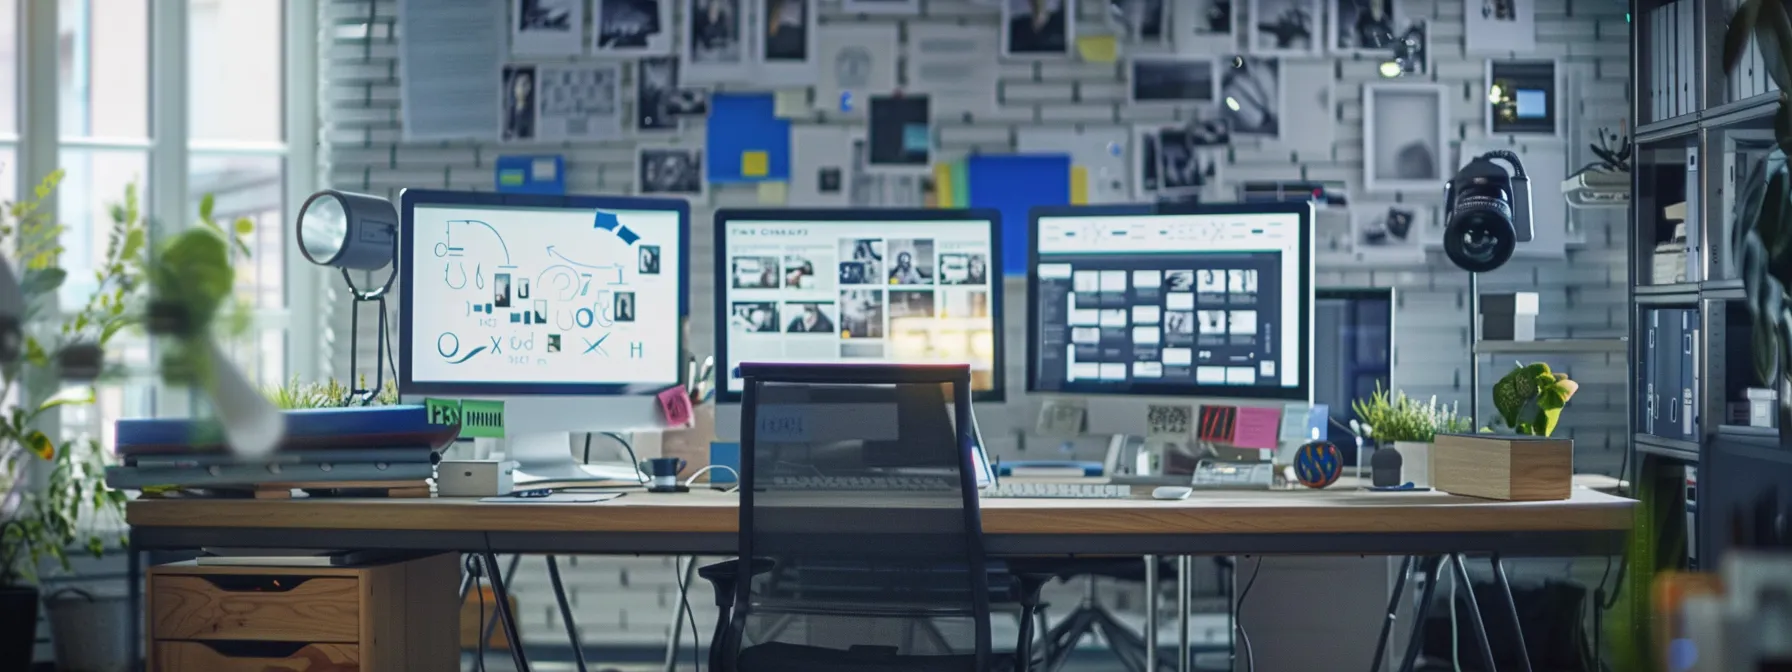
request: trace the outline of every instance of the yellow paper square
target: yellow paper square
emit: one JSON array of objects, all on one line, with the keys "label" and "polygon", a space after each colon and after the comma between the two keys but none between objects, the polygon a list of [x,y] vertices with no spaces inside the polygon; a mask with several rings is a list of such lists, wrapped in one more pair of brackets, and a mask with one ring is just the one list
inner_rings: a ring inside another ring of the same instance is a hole
[{"label": "yellow paper square", "polygon": [[742,152],[741,173],[743,177],[762,177],[767,175],[769,171],[769,156],[768,152],[760,150]]},{"label": "yellow paper square", "polygon": [[757,189],[758,204],[767,205],[785,205],[788,198],[788,183],[780,181],[758,182]]},{"label": "yellow paper square", "polygon": [[1089,179],[1087,167],[1073,165],[1071,169],[1071,187],[1070,202],[1074,205],[1084,205],[1088,204]]},{"label": "yellow paper square", "polygon": [[1079,36],[1076,41],[1076,47],[1081,61],[1092,63],[1113,63],[1118,59],[1119,45],[1116,36],[1110,35]]}]

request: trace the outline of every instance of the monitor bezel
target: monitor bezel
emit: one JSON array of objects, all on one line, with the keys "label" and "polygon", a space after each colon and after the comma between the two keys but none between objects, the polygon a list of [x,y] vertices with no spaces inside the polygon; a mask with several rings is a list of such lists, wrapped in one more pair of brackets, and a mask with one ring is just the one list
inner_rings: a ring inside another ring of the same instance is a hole
[{"label": "monitor bezel", "polygon": [[418,206],[521,207],[527,208],[570,209],[648,210],[674,212],[678,217],[678,239],[675,252],[678,264],[677,285],[679,323],[676,333],[678,352],[687,353],[691,275],[689,250],[692,229],[689,202],[683,199],[606,196],[525,194],[406,189],[400,193],[401,236],[398,256],[399,272],[398,388],[402,395],[427,394],[497,396],[631,396],[655,394],[671,385],[687,383],[686,356],[678,356],[674,383],[611,383],[607,384],[499,382],[461,382],[417,381],[413,378],[411,333],[412,329],[413,273],[407,253],[415,245],[414,212]]},{"label": "monitor bezel", "polygon": [[[1310,402],[1312,390],[1312,303],[1314,299],[1313,237],[1314,207],[1309,201],[1279,203],[1170,204],[1073,206],[1040,206],[1029,210],[1026,327],[1026,391],[1031,394],[1100,396],[1105,397],[1166,397],[1181,396],[1249,400],[1273,400]],[[1038,362],[1035,355],[1039,346],[1038,305],[1039,230],[1041,218],[1086,217],[1134,217],[1176,215],[1247,215],[1251,214],[1293,214],[1299,217],[1298,230],[1299,240],[1298,281],[1306,297],[1306,310],[1299,310],[1299,384],[1292,387],[1255,387],[1195,384],[1154,386],[1148,389],[1093,389],[1070,383],[1057,389],[1040,389],[1038,378]]]},{"label": "monitor bezel", "polygon": [[923,222],[977,220],[989,222],[990,230],[990,273],[991,309],[994,349],[992,389],[972,392],[973,402],[1005,402],[1004,284],[1006,279],[1002,274],[1002,224],[999,210],[979,208],[955,209],[925,208],[793,208],[768,209],[750,208],[725,208],[716,210],[713,217],[715,288],[713,334],[715,348],[715,393],[717,402],[739,404],[743,393],[730,391],[728,383],[732,368],[739,363],[728,361],[728,304],[723,283],[728,276],[727,231],[730,223],[759,221],[840,222]]}]

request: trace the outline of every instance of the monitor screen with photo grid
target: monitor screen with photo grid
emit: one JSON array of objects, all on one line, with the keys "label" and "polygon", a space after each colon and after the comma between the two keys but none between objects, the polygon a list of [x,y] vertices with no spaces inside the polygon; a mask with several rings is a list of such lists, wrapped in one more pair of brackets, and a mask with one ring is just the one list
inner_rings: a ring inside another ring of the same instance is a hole
[{"label": "monitor screen with photo grid", "polygon": [[1035,208],[1031,215],[1028,338],[1028,389],[1037,392],[1307,400],[1311,386],[1311,205],[1307,203]]},{"label": "monitor screen with photo grid", "polygon": [[768,209],[719,210],[715,215],[717,296],[715,325],[717,372],[727,383],[717,388],[720,402],[738,402],[744,381],[734,372],[741,362],[810,363],[966,363],[972,366],[972,389],[979,402],[1002,399],[1002,290],[999,213],[985,210],[867,208],[850,210]]}]

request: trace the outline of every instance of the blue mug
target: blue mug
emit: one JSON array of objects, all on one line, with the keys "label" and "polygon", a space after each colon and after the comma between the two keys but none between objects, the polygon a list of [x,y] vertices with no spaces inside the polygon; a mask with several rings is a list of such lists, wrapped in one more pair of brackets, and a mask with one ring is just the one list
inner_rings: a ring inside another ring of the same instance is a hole
[{"label": "blue mug", "polygon": [[648,485],[650,489],[658,490],[665,489],[675,489],[678,485],[678,475],[688,466],[685,459],[672,457],[662,457],[645,460],[639,468],[649,476]]}]

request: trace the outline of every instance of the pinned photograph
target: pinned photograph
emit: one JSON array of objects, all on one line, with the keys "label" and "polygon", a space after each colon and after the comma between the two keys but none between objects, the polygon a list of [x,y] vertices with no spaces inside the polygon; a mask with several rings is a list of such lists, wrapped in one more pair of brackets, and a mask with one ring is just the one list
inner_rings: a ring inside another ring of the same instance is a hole
[{"label": "pinned photograph", "polygon": [[787,333],[808,333],[833,334],[837,332],[835,317],[835,303],[826,301],[813,301],[809,302],[784,302],[783,313],[788,320],[783,330]]},{"label": "pinned photograph", "polygon": [[1561,124],[1558,119],[1559,93],[1565,88],[1557,64],[1551,60],[1503,60],[1487,62],[1487,87],[1489,104],[1486,126],[1488,134],[1561,135]]},{"label": "pinned photograph", "polygon": [[884,311],[882,290],[874,289],[841,290],[839,303],[840,313],[840,325],[842,338],[882,338],[884,333]]},{"label": "pinned photograph", "polygon": [[890,285],[925,285],[933,283],[934,273],[934,241],[925,239],[894,239],[887,242],[890,262],[887,280]]},{"label": "pinned photograph", "polygon": [[660,247],[656,245],[644,245],[639,248],[638,257],[638,272],[643,275],[660,275]]},{"label": "pinned photograph", "polygon": [[882,273],[884,254],[884,241],[877,239],[851,239],[840,242],[840,257],[839,282],[843,285],[866,284],[884,284]]},{"label": "pinned photograph", "polygon": [[684,32],[682,43],[686,78],[712,83],[727,81],[747,74],[750,64],[747,42],[748,33],[745,0],[692,0],[683,20]]},{"label": "pinned photograph", "polygon": [[1169,22],[1169,3],[1165,0],[1106,0],[1106,11],[1108,20],[1127,41],[1137,43],[1159,43],[1164,40]]},{"label": "pinned photograph", "polygon": [[502,80],[504,107],[501,138],[505,141],[534,141],[537,111],[536,92],[536,67],[508,65],[502,69]]},{"label": "pinned photograph", "polygon": [[772,256],[736,256],[731,261],[731,285],[733,289],[777,289],[780,281],[778,259]]},{"label": "pinned photograph", "polygon": [[1447,90],[1444,85],[1408,83],[1373,83],[1364,85],[1365,147],[1364,155],[1365,191],[1388,192],[1405,190],[1435,192],[1447,178],[1448,165],[1444,156],[1448,115]]},{"label": "pinned photograph", "polygon": [[1363,204],[1352,207],[1352,246],[1358,259],[1381,261],[1409,261],[1420,262],[1425,259],[1425,241],[1429,238],[1432,208],[1408,203],[1386,205]]},{"label": "pinned photograph", "polygon": [[762,58],[765,63],[796,62],[808,62],[814,47],[813,13],[810,0],[765,0],[764,32],[761,38]]},{"label": "pinned photograph", "polygon": [[672,54],[673,34],[672,7],[676,0],[594,0],[596,16],[593,28],[592,52],[601,55],[635,56]]},{"label": "pinned photograph", "polygon": [[643,148],[637,150],[637,175],[639,182],[638,194],[647,195],[674,195],[700,197],[705,194],[705,182],[703,178],[703,150],[695,148]]},{"label": "pinned photograph", "polygon": [[678,117],[672,108],[673,100],[678,94],[678,76],[679,60],[673,56],[643,58],[639,61],[636,70],[636,115],[635,128],[639,131],[676,131],[680,125]]},{"label": "pinned photograph", "polygon": [[767,301],[755,301],[753,302],[733,302],[730,307],[730,331],[743,333],[777,333],[780,327],[777,303]]},{"label": "pinned photograph", "polygon": [[1401,25],[1397,20],[1394,0],[1328,0],[1334,4],[1328,16],[1330,24],[1328,31],[1329,50],[1336,55],[1392,56],[1398,36],[1397,27]]},{"label": "pinned photograph", "polygon": [[1524,53],[1535,49],[1536,37],[1535,18],[1536,0],[1464,0],[1465,52],[1470,53],[1494,53],[1501,54]]},{"label": "pinned photograph", "polygon": [[1167,129],[1159,133],[1159,196],[1199,197],[1219,182],[1219,158],[1224,150],[1198,145],[1196,136],[1183,129]]},{"label": "pinned photograph", "polygon": [[929,97],[917,95],[903,96],[878,96],[871,98],[869,113],[869,149],[866,170],[872,173],[931,174],[932,140]]},{"label": "pinned photograph", "polygon": [[1234,4],[1246,0],[1176,0],[1170,13],[1170,41],[1177,54],[1206,54],[1223,53],[1236,49]]},{"label": "pinned photograph", "polygon": [[1064,57],[1070,55],[1075,29],[1074,23],[1075,11],[1067,11],[1068,0],[1001,0],[1003,9],[1003,30],[1001,36],[1001,55],[1009,57],[1031,58],[1036,57]]},{"label": "pinned photograph", "polygon": [[1282,81],[1279,58],[1240,55],[1221,65],[1221,97],[1220,114],[1230,132],[1239,136],[1269,138],[1279,138],[1281,134],[1281,122]]},{"label": "pinned photograph", "polygon": [[708,88],[698,87],[683,87],[674,91],[667,102],[666,112],[674,116],[693,116],[700,117],[707,116],[709,111],[710,92]]},{"label": "pinned photograph", "polygon": [[537,90],[538,110],[535,133],[538,140],[555,141],[612,137],[620,133],[624,122],[621,112],[621,64],[587,64],[583,65],[543,65],[538,68]]},{"label": "pinned photograph", "polygon": [[1254,55],[1308,56],[1320,54],[1322,43],[1320,36],[1321,0],[1252,0],[1249,15],[1251,24],[1247,33],[1248,52]]},{"label": "pinned photograph", "polygon": [[1212,58],[1172,56],[1141,56],[1132,58],[1129,64],[1129,103],[1213,103],[1216,99],[1216,63]]},{"label": "pinned photograph", "polygon": [[516,55],[537,56],[565,56],[578,55],[583,52],[584,0],[512,0],[511,53]]}]

